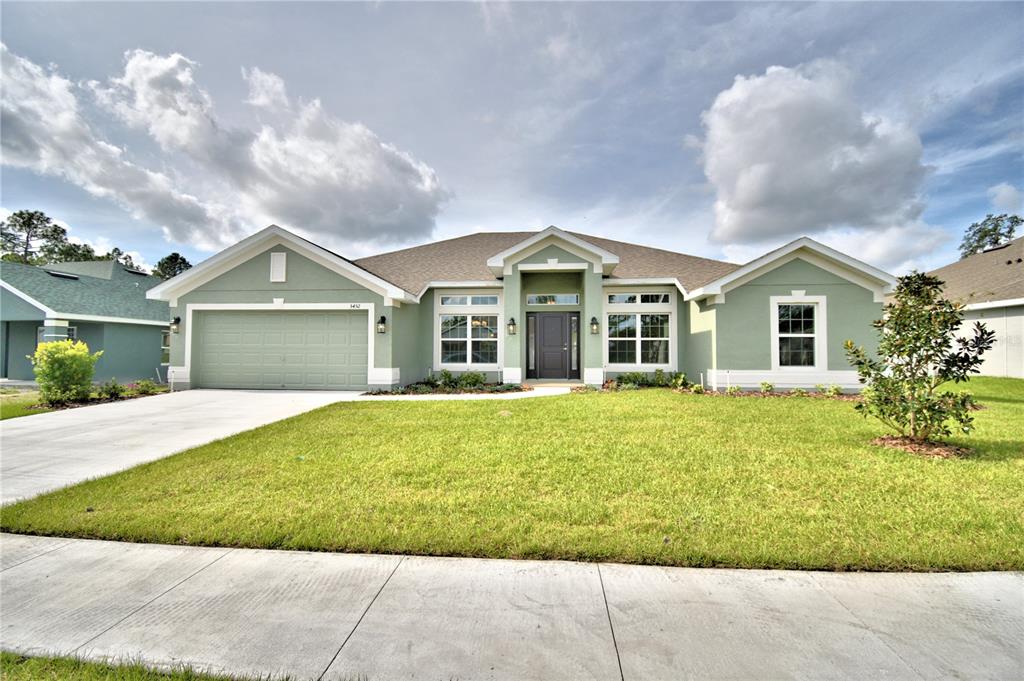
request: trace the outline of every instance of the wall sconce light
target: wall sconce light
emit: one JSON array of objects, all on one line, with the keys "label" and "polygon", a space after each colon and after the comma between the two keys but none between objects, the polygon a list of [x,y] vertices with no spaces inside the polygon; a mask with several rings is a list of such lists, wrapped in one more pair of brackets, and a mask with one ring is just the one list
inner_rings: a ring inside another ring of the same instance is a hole
[{"label": "wall sconce light", "polygon": [[507,325],[507,329],[508,335],[513,336],[511,335],[516,335],[517,331],[517,325],[514,317],[509,319]]},{"label": "wall sconce light", "polygon": [[382,314],[377,322],[376,329],[378,334],[382,334],[386,333],[386,317]]},{"label": "wall sconce light", "polygon": [[590,324],[590,330],[592,334],[598,334],[600,331],[599,321],[596,317],[592,317]]},{"label": "wall sconce light", "polygon": [[169,328],[170,332],[174,334],[178,334],[180,329],[180,325],[181,317],[174,317],[170,322]]}]

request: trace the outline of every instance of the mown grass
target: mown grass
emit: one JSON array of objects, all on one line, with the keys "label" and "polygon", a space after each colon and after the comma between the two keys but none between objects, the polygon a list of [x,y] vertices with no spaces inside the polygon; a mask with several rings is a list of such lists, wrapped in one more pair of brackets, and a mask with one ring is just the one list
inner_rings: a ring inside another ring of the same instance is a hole
[{"label": "mown grass", "polygon": [[808,398],[734,398],[685,395],[663,390],[589,394],[510,401],[444,402],[362,402],[337,404],[126,471],[2,508],[0,524],[7,531],[137,541],[313,550],[614,561],[671,565],[886,570],[1024,569],[1024,380],[976,379],[969,384],[986,408],[976,413],[977,432],[953,441],[975,449],[970,457],[951,460],[929,459],[869,444],[884,429],[856,414],[850,402]]},{"label": "mown grass", "polygon": [[39,399],[39,391],[13,391],[0,394],[0,420],[14,418],[52,411],[52,409],[38,405]]},{"label": "mown grass", "polygon": [[201,674],[186,668],[165,672],[155,671],[137,664],[116,665],[90,662],[72,658],[28,657],[6,652],[0,652],[0,676],[5,681],[67,681],[71,679],[78,681],[225,681],[230,677]]}]

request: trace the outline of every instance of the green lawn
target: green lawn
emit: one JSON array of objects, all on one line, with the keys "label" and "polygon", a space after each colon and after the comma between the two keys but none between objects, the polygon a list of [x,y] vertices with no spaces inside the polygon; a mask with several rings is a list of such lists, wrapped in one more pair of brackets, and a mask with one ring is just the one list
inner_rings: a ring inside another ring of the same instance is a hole
[{"label": "green lawn", "polygon": [[19,417],[51,411],[50,408],[36,406],[39,400],[39,391],[13,391],[0,394],[0,420]]},{"label": "green lawn", "polygon": [[69,658],[27,657],[0,651],[0,676],[5,681],[65,681],[72,679],[79,681],[220,681],[229,677],[199,674],[186,669],[169,672],[153,671],[138,665],[112,665],[87,662]]},{"label": "green lawn", "polygon": [[970,385],[986,408],[976,413],[977,432],[954,442],[976,449],[972,456],[956,460],[929,459],[868,444],[883,428],[855,414],[852,403],[810,398],[736,398],[683,395],[664,390],[582,394],[511,401],[439,402],[362,402],[337,404],[117,474],[3,508],[0,526],[9,531],[138,541],[316,550],[617,561],[677,565],[845,569],[1024,569],[1024,380],[976,379]]}]

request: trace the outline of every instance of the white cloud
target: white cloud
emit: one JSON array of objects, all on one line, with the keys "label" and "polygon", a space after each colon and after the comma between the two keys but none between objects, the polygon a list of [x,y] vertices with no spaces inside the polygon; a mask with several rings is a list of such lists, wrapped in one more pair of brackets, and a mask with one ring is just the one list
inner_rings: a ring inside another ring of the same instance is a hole
[{"label": "white cloud", "polygon": [[181,55],[160,56],[140,49],[127,53],[124,75],[110,80],[108,86],[92,85],[100,103],[129,125],[146,130],[165,151],[183,152],[218,180],[227,183],[242,214],[293,228],[334,244],[343,245],[351,241],[385,243],[406,241],[433,233],[436,217],[449,195],[431,167],[380,139],[363,124],[341,121],[323,110],[319,99],[299,106],[290,121],[279,126],[265,125],[257,132],[225,126],[217,119],[210,96],[194,80],[196,63]]},{"label": "white cloud", "polygon": [[96,196],[111,199],[136,217],[156,223],[182,241],[189,241],[202,248],[233,241],[244,234],[245,226],[223,207],[179,190],[168,175],[146,169],[126,159],[123,150],[103,140],[92,128],[81,113],[73,84],[54,70],[45,70],[32,62],[9,52],[5,45],[0,44],[4,90],[2,101],[2,148],[4,165],[31,170],[40,174],[60,177]]},{"label": "white cloud", "polygon": [[1020,213],[1024,199],[1020,190],[1013,186],[1004,182],[989,188],[987,192],[993,207],[996,211],[1016,214]]},{"label": "white cloud", "polygon": [[249,86],[249,95],[246,103],[254,106],[267,108],[288,107],[289,102],[284,81],[281,77],[273,73],[265,72],[254,66],[251,70],[242,69],[242,76]]},{"label": "white cloud", "polygon": [[858,229],[879,232],[916,224],[924,206],[917,193],[928,169],[921,163],[922,147],[918,135],[903,125],[864,113],[853,97],[849,74],[834,62],[817,62],[797,68],[771,67],[761,76],[737,77],[730,88],[720,93],[702,117],[706,133],[702,148],[705,174],[716,190],[714,241],[732,243],[755,243],[824,232],[830,229]]}]

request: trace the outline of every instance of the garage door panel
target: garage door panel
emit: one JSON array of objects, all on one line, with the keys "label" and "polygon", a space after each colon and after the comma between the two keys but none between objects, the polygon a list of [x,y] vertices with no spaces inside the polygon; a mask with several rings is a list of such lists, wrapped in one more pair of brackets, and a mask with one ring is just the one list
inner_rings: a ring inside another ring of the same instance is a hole
[{"label": "garage door panel", "polygon": [[307,312],[264,311],[203,311],[195,328],[193,355],[196,359],[194,382],[201,387],[288,389],[365,389],[368,363],[367,313],[351,311]]}]

